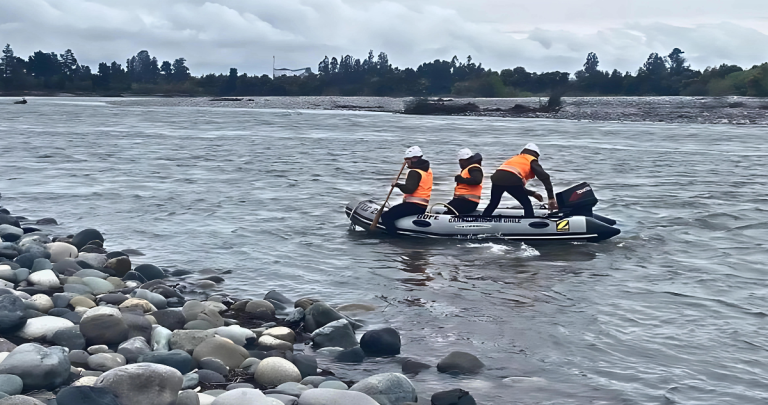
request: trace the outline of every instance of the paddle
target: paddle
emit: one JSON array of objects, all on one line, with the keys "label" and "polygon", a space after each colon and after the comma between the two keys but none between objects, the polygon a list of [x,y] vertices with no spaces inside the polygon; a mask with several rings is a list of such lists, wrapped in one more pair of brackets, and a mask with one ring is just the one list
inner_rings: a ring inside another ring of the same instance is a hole
[{"label": "paddle", "polygon": [[403,162],[400,170],[392,185],[388,194],[384,202],[378,211],[371,225],[370,230],[375,230],[388,200],[389,199],[394,188],[394,184],[398,181],[406,165],[406,162]]}]

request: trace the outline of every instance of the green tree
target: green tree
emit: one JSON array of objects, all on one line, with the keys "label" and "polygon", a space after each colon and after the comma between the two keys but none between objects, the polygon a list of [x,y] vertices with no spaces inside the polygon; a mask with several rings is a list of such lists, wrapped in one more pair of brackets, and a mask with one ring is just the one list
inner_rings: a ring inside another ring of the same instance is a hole
[{"label": "green tree", "polygon": [[330,64],[329,59],[326,55],[323,60],[318,64],[318,72],[321,74],[326,74],[326,75],[330,73]]},{"label": "green tree", "polygon": [[184,83],[189,79],[190,75],[188,67],[185,64],[187,59],[183,58],[178,58],[173,62],[172,69],[172,77],[175,82]]},{"label": "green tree", "polygon": [[110,65],[104,62],[100,62],[98,68],[97,75],[93,82],[95,87],[99,89],[109,89],[111,81],[111,70]]},{"label": "green tree", "polygon": [[70,82],[74,80],[79,72],[79,65],[77,60],[72,50],[68,48],[64,53],[60,55],[60,65],[63,72],[67,77]]},{"label": "green tree", "polygon": [[332,57],[331,61],[330,62],[330,73],[337,73],[339,68],[339,63],[336,57]]},{"label": "green tree", "polygon": [[11,44],[7,44],[2,51],[2,57],[0,57],[0,75],[4,78],[10,78],[13,74],[15,57],[14,52],[10,45]]},{"label": "green tree", "polygon": [[380,74],[385,74],[391,71],[392,70],[392,66],[390,65],[387,53],[384,52],[380,52],[377,58],[376,65],[378,69]]},{"label": "green tree", "polygon": [[160,73],[165,79],[166,80],[170,80],[173,71],[171,62],[167,61],[163,61],[160,67]]},{"label": "green tree", "polygon": [[583,66],[584,72],[588,75],[593,75],[599,72],[598,68],[599,66],[599,60],[597,54],[593,52],[590,52],[587,57],[586,61]]},{"label": "green tree", "polygon": [[237,91],[238,73],[238,68],[230,68],[229,74],[223,85],[220,90],[222,95],[233,95]]},{"label": "green tree", "polygon": [[678,48],[674,48],[672,52],[668,55],[669,67],[669,72],[674,76],[679,76],[689,71],[690,71],[690,65],[686,65],[687,59],[683,56],[684,52]]}]

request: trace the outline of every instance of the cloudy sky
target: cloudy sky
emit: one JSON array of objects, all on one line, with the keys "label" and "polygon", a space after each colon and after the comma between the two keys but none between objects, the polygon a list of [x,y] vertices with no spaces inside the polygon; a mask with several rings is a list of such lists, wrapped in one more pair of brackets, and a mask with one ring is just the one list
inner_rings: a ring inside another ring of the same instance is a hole
[{"label": "cloudy sky", "polygon": [[0,42],[11,44],[17,55],[25,57],[39,49],[61,53],[70,47],[82,63],[96,67],[99,61],[121,62],[144,48],[162,61],[185,56],[193,74],[226,72],[231,66],[250,74],[270,73],[274,54],[280,67],[298,68],[311,66],[314,72],[323,55],[351,54],[362,59],[370,49],[387,52],[393,65],[414,67],[423,61],[472,55],[474,60],[496,70],[520,65],[534,71],[551,70],[575,71],[581,67],[588,51],[598,52],[602,69],[636,70],[652,51],[667,54],[676,46],[684,50],[694,69],[722,63],[735,63],[746,67],[768,61],[768,0],[544,0],[130,0],[0,0]]}]

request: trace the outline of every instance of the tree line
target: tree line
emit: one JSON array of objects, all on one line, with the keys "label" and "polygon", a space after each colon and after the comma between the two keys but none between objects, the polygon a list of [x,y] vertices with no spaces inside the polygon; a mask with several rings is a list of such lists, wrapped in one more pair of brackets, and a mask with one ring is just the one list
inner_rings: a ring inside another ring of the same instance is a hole
[{"label": "tree line", "polygon": [[543,72],[530,72],[522,66],[496,71],[484,67],[469,56],[463,60],[455,56],[450,61],[438,59],[420,64],[416,69],[393,67],[385,51],[376,55],[371,50],[363,60],[347,55],[322,59],[317,66],[317,72],[300,77],[240,74],[237,68],[230,68],[228,74],[191,75],[185,58],[160,62],[144,49],[126,60],[124,65],[116,62],[100,62],[95,72],[88,66],[79,63],[73,51],[68,49],[62,53],[37,51],[25,59],[15,55],[11,45],[5,45],[0,58],[0,91],[9,94],[68,92],[104,95],[133,94],[168,94],[202,96],[317,96],[328,95],[351,96],[411,96],[415,97],[451,95],[473,97],[518,97],[542,95],[597,96],[714,96],[735,95],[768,97],[768,62],[746,70],[736,65],[725,64],[700,70],[691,69],[681,49],[675,48],[666,57],[653,52],[635,72],[601,70],[598,55],[592,52],[587,55],[583,68],[573,74],[559,71]]}]

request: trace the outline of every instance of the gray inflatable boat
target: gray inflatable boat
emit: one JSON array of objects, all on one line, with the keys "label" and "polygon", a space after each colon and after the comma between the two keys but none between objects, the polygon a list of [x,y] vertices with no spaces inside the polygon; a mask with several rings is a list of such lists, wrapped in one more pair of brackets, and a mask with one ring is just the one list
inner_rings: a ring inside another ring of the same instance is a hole
[{"label": "gray inflatable boat", "polygon": [[[407,236],[437,238],[476,239],[501,239],[527,241],[539,240],[544,241],[577,241],[598,242],[619,235],[621,231],[616,226],[616,221],[593,213],[592,209],[598,201],[588,183],[582,183],[557,194],[559,211],[550,213],[543,204],[535,210],[536,218],[524,218],[522,209],[509,208],[497,209],[493,216],[483,217],[480,210],[471,215],[458,215],[444,214],[446,208],[442,206],[433,206],[423,215],[405,217],[395,222],[399,233]],[[381,205],[371,200],[353,201],[345,207],[345,212],[352,225],[368,230]],[[384,232],[383,226],[379,223],[375,232]]]}]

